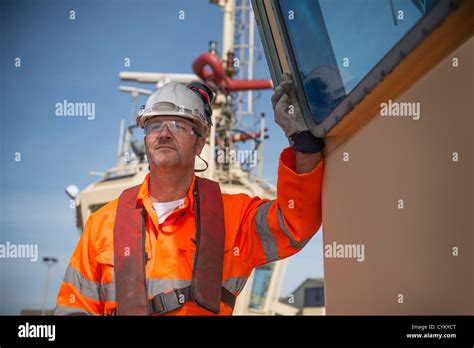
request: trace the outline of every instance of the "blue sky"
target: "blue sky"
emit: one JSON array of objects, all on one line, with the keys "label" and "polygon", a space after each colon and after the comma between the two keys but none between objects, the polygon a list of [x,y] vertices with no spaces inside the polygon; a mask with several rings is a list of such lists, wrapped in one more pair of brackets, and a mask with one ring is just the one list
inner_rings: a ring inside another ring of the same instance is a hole
[{"label": "blue sky", "polygon": [[[0,151],[2,160],[0,170],[0,243],[39,244],[39,262],[22,259],[0,259],[0,314],[18,314],[22,308],[41,308],[44,294],[46,267],[40,260],[45,256],[56,256],[60,262],[52,269],[47,306],[53,308],[64,271],[81,233],[75,228],[75,214],[64,191],[65,186],[75,183],[81,190],[98,178],[88,175],[91,170],[104,171],[116,162],[120,117],[128,120],[130,109],[130,96],[118,90],[119,85],[138,86],[151,89],[153,84],[138,84],[119,81],[119,71],[144,71],[192,73],[191,63],[200,54],[208,50],[208,42],[215,39],[220,47],[222,36],[222,10],[206,0],[179,1],[123,0],[80,1],[62,0],[47,1],[5,0],[0,2]],[[282,293],[286,295],[308,277],[318,277],[323,275],[322,235],[320,230],[302,252],[290,259]],[[272,91],[264,91],[255,105],[255,111],[266,112],[270,138],[265,144],[263,177],[275,182],[279,152],[288,144],[283,133],[274,122],[270,99]],[[93,102],[96,106],[94,121],[84,117],[55,117],[55,104],[65,99],[71,102]],[[271,78],[263,53],[262,59],[255,63],[254,78]],[[74,10],[77,18],[73,21],[69,20],[69,10]],[[178,20],[179,10],[185,10],[185,20]],[[130,58],[131,64],[129,68],[122,66],[126,57]],[[21,58],[21,67],[15,67],[16,57]],[[15,161],[15,155],[21,153],[21,161]],[[257,34],[257,45],[261,45]]]}]

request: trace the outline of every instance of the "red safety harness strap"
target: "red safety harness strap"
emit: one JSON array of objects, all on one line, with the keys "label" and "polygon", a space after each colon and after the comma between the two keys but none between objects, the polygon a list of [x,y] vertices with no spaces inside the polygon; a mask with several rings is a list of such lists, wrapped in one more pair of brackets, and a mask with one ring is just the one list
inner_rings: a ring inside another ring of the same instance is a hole
[{"label": "red safety harness strap", "polygon": [[202,178],[196,178],[194,191],[195,199],[196,233],[196,242],[197,246],[194,261],[191,291],[193,299],[198,305],[215,313],[219,313],[220,308],[223,268],[225,235],[224,214],[222,197],[219,185],[217,182]]},{"label": "red safety harness strap", "polygon": [[120,195],[116,215],[114,229],[114,266],[116,290],[117,310],[117,315],[148,315],[148,306],[145,275],[145,253],[144,249],[145,223],[146,212],[142,205],[136,201],[139,185],[126,190]]}]

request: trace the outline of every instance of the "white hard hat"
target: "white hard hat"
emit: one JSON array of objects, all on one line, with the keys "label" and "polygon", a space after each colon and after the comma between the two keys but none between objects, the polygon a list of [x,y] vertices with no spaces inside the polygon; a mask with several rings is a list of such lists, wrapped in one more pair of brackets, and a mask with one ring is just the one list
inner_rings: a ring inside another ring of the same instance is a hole
[{"label": "white hard hat", "polygon": [[189,119],[199,125],[206,135],[209,129],[212,125],[211,117],[212,113],[210,106],[214,98],[213,92],[204,84],[197,82],[192,83],[187,86],[176,82],[169,82],[153,92],[147,100],[146,105],[142,106],[137,116],[137,125],[142,129],[146,121],[157,116],[177,116]]}]

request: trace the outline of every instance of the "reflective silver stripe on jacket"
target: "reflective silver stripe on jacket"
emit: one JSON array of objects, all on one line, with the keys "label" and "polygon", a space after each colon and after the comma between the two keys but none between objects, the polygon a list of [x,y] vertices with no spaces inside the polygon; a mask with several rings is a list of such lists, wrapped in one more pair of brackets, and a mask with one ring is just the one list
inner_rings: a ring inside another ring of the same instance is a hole
[{"label": "reflective silver stripe on jacket", "polygon": [[185,280],[172,279],[156,278],[146,278],[147,290],[147,294],[149,297],[153,297],[169,289],[179,289],[184,288],[191,285],[191,281]]},{"label": "reflective silver stripe on jacket", "polygon": [[277,217],[279,224],[280,228],[290,241],[290,245],[294,248],[299,249],[303,248],[308,242],[311,238],[308,238],[305,240],[298,242],[293,238],[291,234],[286,227],[284,223],[283,217],[279,206],[277,209]]},{"label": "reflective silver stripe on jacket", "polygon": [[[268,225],[268,212],[272,203],[278,204],[275,200],[271,200],[264,203],[257,208],[255,219],[257,233],[261,241],[267,262],[275,261],[280,259],[278,255],[278,250],[274,236]],[[280,207],[277,207],[277,218],[279,227],[288,239],[292,248],[299,249],[303,248],[308,243],[311,238],[298,242],[293,237],[285,225],[282,213]]]},{"label": "reflective silver stripe on jacket", "polygon": [[101,293],[100,289],[101,287],[100,283],[95,282],[84,277],[75,267],[69,266],[66,271],[63,282],[68,283],[74,286],[78,291],[81,295],[95,301],[101,301]]},{"label": "reflective silver stripe on jacket", "polygon": [[231,277],[224,281],[223,282],[223,287],[225,288],[232,293],[240,293],[244,287],[246,283],[248,278],[246,277]]},{"label": "reflective silver stripe on jacket", "polygon": [[92,313],[91,313],[81,308],[67,306],[61,305],[57,305],[55,308],[53,315],[58,315],[56,316],[65,315],[85,315],[92,316],[96,314]]},{"label": "reflective silver stripe on jacket", "polygon": [[271,205],[276,200],[272,200],[264,203],[260,205],[257,209],[256,216],[255,215],[256,230],[261,242],[267,262],[275,261],[279,259],[277,246],[276,241],[268,225],[267,216],[268,218],[268,211]]}]

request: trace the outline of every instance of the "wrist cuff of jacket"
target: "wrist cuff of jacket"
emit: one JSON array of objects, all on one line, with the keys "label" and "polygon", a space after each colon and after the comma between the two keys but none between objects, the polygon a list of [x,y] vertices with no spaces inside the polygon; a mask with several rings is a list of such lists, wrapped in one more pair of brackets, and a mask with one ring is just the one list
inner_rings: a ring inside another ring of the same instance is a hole
[{"label": "wrist cuff of jacket", "polygon": [[313,136],[309,130],[296,133],[289,136],[290,144],[293,148],[296,151],[304,153],[314,153],[321,152],[325,145],[322,139],[317,137]]}]

